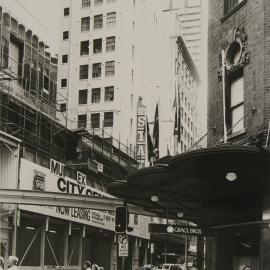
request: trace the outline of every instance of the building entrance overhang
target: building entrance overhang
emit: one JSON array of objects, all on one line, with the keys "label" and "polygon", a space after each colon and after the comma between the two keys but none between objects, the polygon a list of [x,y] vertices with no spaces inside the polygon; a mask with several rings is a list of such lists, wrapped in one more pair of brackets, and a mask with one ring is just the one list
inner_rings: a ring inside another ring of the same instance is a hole
[{"label": "building entrance overhang", "polygon": [[221,226],[231,224],[242,224],[262,221],[263,198],[268,195],[267,179],[268,171],[267,173],[269,154],[267,150],[249,146],[239,146],[226,145],[218,147],[203,149],[187,152],[170,158],[166,164],[159,165],[135,171],[129,175],[127,180],[113,183],[109,188],[109,192],[114,195],[125,199],[131,204],[138,205],[149,211],[155,212],[157,215],[174,219],[180,219],[189,220],[206,227]]}]

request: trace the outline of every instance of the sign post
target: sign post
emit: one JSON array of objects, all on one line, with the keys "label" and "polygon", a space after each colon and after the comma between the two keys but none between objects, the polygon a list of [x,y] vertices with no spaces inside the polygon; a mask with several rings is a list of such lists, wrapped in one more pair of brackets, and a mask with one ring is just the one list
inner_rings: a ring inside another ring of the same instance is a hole
[{"label": "sign post", "polygon": [[121,234],[119,235],[118,236],[118,256],[121,257],[128,257],[128,236],[125,234]]}]

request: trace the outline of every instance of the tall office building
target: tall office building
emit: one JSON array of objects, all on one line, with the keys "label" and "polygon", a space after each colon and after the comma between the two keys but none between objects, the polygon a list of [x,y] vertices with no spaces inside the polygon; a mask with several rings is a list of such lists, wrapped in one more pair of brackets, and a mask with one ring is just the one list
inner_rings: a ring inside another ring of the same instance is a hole
[{"label": "tall office building", "polygon": [[[160,148],[160,157],[174,152],[174,112],[173,105],[175,97],[176,75],[174,77],[177,46],[177,37],[182,36],[186,47],[190,48],[194,63],[201,63],[194,55],[201,49],[200,30],[201,19],[199,14],[201,10],[194,1],[185,2],[183,8],[177,6],[178,1],[148,0],[134,0],[130,1],[118,0],[62,0],[60,33],[59,70],[58,76],[59,92],[67,98],[67,102],[62,102],[62,111],[66,111],[66,116],[63,120],[69,129],[85,128],[89,131],[102,136],[116,144],[114,138],[126,145],[122,150],[136,154],[136,120],[137,104],[139,96],[143,97],[143,102],[150,125],[150,132],[152,133],[154,114],[157,102],[159,104]],[[198,44],[194,45],[188,38],[192,39],[192,32],[199,32],[195,39]],[[181,16],[185,13],[185,23]],[[194,7],[196,14],[191,13]],[[194,16],[195,23],[191,22]]]},{"label": "tall office building", "polygon": [[[62,0],[61,17],[61,36],[59,57],[60,59],[58,80],[60,93],[67,97],[67,103],[62,102],[62,111],[66,111],[66,116],[64,120],[69,129],[84,128],[109,140],[113,137],[127,146],[126,151],[133,152],[135,143],[135,118],[137,101],[134,96],[134,70],[133,65],[134,61],[134,43],[133,45],[135,26],[134,17],[135,1],[105,0]],[[113,139],[114,144],[119,142]]]}]

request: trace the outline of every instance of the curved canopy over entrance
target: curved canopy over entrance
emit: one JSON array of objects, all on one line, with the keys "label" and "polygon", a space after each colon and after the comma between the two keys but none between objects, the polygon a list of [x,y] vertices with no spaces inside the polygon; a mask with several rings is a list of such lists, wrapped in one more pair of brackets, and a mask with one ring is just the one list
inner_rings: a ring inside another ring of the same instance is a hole
[{"label": "curved canopy over entrance", "polygon": [[262,199],[263,195],[266,190],[266,174],[268,155],[266,150],[248,146],[235,146],[230,145],[212,148],[202,149],[184,153],[170,158],[166,163],[138,170],[130,174],[127,180],[113,183],[109,188],[109,192],[116,196],[125,198],[129,203],[141,206],[150,211],[154,212],[160,216],[165,216],[168,214],[170,218],[176,219],[180,217],[184,219],[193,221],[204,226],[215,226],[245,222],[258,221],[262,219]]}]

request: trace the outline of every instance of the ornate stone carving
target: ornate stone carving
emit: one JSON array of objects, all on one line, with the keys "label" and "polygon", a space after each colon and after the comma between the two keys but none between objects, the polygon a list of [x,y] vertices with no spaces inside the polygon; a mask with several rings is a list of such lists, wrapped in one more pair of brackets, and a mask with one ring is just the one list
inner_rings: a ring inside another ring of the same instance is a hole
[{"label": "ornate stone carving", "polygon": [[[236,27],[231,31],[231,36],[226,39],[221,46],[221,49],[225,51],[225,57],[226,75],[229,75],[234,72],[241,69],[242,68],[250,62],[250,53],[248,49],[248,37],[246,33],[244,28]],[[222,70],[218,71],[218,79],[221,80],[222,78]],[[222,59],[221,54],[219,54],[219,58],[220,68],[222,68]]]}]

